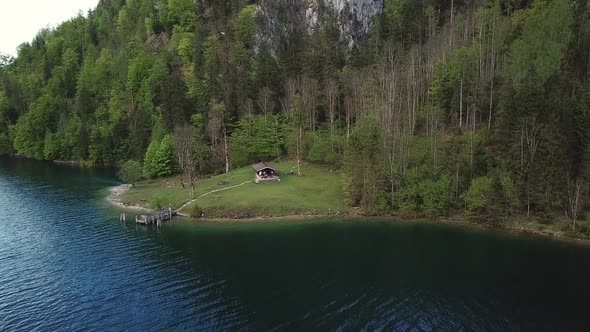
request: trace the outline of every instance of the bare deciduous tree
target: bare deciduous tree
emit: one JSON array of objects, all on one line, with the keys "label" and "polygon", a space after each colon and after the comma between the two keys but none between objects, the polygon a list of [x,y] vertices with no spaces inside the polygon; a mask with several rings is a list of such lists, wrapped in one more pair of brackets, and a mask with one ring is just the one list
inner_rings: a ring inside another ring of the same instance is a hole
[{"label": "bare deciduous tree", "polygon": [[304,124],[302,98],[300,94],[302,87],[302,81],[299,77],[294,79],[288,79],[286,86],[287,96],[283,106],[296,127],[297,134],[296,143],[297,165],[299,175],[300,173],[300,162],[302,157],[303,151]]},{"label": "bare deciduous tree", "polygon": [[303,110],[302,110],[307,118],[307,127],[313,131],[315,131],[317,118],[317,109],[318,87],[318,81],[315,79],[305,77],[300,80],[300,91],[302,99],[303,105]]},{"label": "bare deciduous tree", "polygon": [[225,164],[225,173],[229,173],[229,159],[228,142],[227,131],[225,123],[226,112],[224,103],[219,103],[214,101],[211,105],[209,123],[207,127],[209,135],[210,136],[213,150],[218,159],[223,161]]},{"label": "bare deciduous tree", "polygon": [[567,195],[568,193],[567,200],[565,211],[565,214],[572,224],[572,229],[576,230],[575,229],[577,225],[577,220],[579,216],[580,208],[580,204],[583,185],[583,180],[579,178],[575,179],[571,179],[568,175],[567,183],[568,181]]},{"label": "bare deciduous tree", "polygon": [[275,105],[274,101],[273,100],[273,92],[267,87],[262,88],[259,93],[257,102],[260,109],[265,116],[274,111]]},{"label": "bare deciduous tree", "polygon": [[328,101],[328,108],[330,124],[330,134],[333,139],[334,133],[334,129],[338,99],[339,91],[338,82],[335,80],[329,80],[326,87],[326,94]]},{"label": "bare deciduous tree", "polygon": [[534,116],[525,118],[521,128],[521,139],[520,143],[521,151],[521,168],[526,179],[527,210],[527,218],[530,217],[531,202],[530,195],[530,169],[535,161],[536,153],[542,137],[543,126]]},{"label": "bare deciduous tree", "polygon": [[191,197],[194,197],[195,193],[195,184],[197,172],[195,162],[195,157],[193,153],[194,133],[195,131],[192,125],[183,125],[175,128],[174,135],[174,146],[180,173],[181,184],[184,189],[185,185],[185,180],[187,181],[191,192]]}]

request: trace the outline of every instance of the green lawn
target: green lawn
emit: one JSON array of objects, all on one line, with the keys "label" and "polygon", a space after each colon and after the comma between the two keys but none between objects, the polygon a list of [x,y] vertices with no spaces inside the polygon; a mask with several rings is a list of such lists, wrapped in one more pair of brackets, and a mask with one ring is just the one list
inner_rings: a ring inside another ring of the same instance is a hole
[{"label": "green lawn", "polygon": [[[288,162],[272,163],[278,170],[281,178],[281,182],[270,182],[257,184],[253,182],[237,187],[213,193],[198,199],[195,203],[183,209],[183,213],[194,214],[200,208],[206,217],[238,217],[275,216],[301,214],[318,214],[341,213],[349,211],[344,203],[344,196],[338,174],[331,172],[323,166],[305,164],[301,166],[302,176],[288,175],[288,171],[296,164]],[[190,199],[188,189],[181,188],[179,178],[171,178],[152,180],[139,183],[125,194],[122,199],[123,203],[154,206],[156,202],[163,206],[170,206],[177,208]],[[237,185],[255,179],[254,170],[250,167],[245,167],[231,172],[198,181],[196,187],[197,196],[216,190]]]}]

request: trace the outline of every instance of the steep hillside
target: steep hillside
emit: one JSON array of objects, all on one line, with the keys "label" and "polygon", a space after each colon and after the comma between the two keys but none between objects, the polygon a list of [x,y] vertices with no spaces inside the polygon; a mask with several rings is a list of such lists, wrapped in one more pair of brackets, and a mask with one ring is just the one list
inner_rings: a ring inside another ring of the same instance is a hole
[{"label": "steep hillside", "polygon": [[575,228],[590,189],[590,91],[588,87],[590,48],[590,7],[577,0],[477,0],[399,0],[379,1],[357,0],[239,0],[104,0],[86,16],[77,17],[52,30],[42,30],[32,42],[21,45],[17,59],[0,60],[0,153],[49,160],[80,160],[85,165],[119,165],[127,160],[151,179],[181,173],[186,186],[205,174],[229,171],[258,161],[285,158],[322,164],[340,171],[347,204],[373,215],[398,211],[412,215],[439,216],[463,211],[474,218],[497,222],[518,217],[546,222],[564,221]]}]

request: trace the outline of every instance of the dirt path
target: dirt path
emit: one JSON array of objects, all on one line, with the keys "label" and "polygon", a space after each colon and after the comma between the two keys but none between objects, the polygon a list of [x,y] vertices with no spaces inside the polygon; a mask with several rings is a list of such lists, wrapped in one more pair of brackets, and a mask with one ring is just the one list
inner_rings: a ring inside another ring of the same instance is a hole
[{"label": "dirt path", "polygon": [[181,215],[185,215],[186,214],[181,214],[180,211],[197,200],[210,194],[230,189],[235,188],[252,182],[255,180],[251,180],[244,182],[237,185],[227,187],[214,190],[211,191],[203,194],[191,200],[190,200],[178,208],[177,210]]}]

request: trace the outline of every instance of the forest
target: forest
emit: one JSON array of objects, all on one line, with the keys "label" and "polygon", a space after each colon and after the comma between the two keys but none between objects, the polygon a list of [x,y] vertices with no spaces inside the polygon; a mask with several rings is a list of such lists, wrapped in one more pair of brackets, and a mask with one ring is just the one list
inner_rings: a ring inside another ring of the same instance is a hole
[{"label": "forest", "polygon": [[575,229],[590,192],[590,2],[575,0],[396,0],[374,1],[379,10],[375,15],[360,15],[367,1],[295,0],[101,0],[96,9],[79,15],[53,29],[44,29],[29,43],[22,43],[15,58],[4,55],[0,58],[0,153],[44,160],[76,160],[87,166],[138,166],[148,178],[179,173],[191,187],[200,176],[224,172],[259,161],[282,159],[321,164],[339,172],[348,204],[369,215],[402,214],[434,217],[465,213],[476,220],[501,221],[517,215],[549,222],[563,217]]}]

